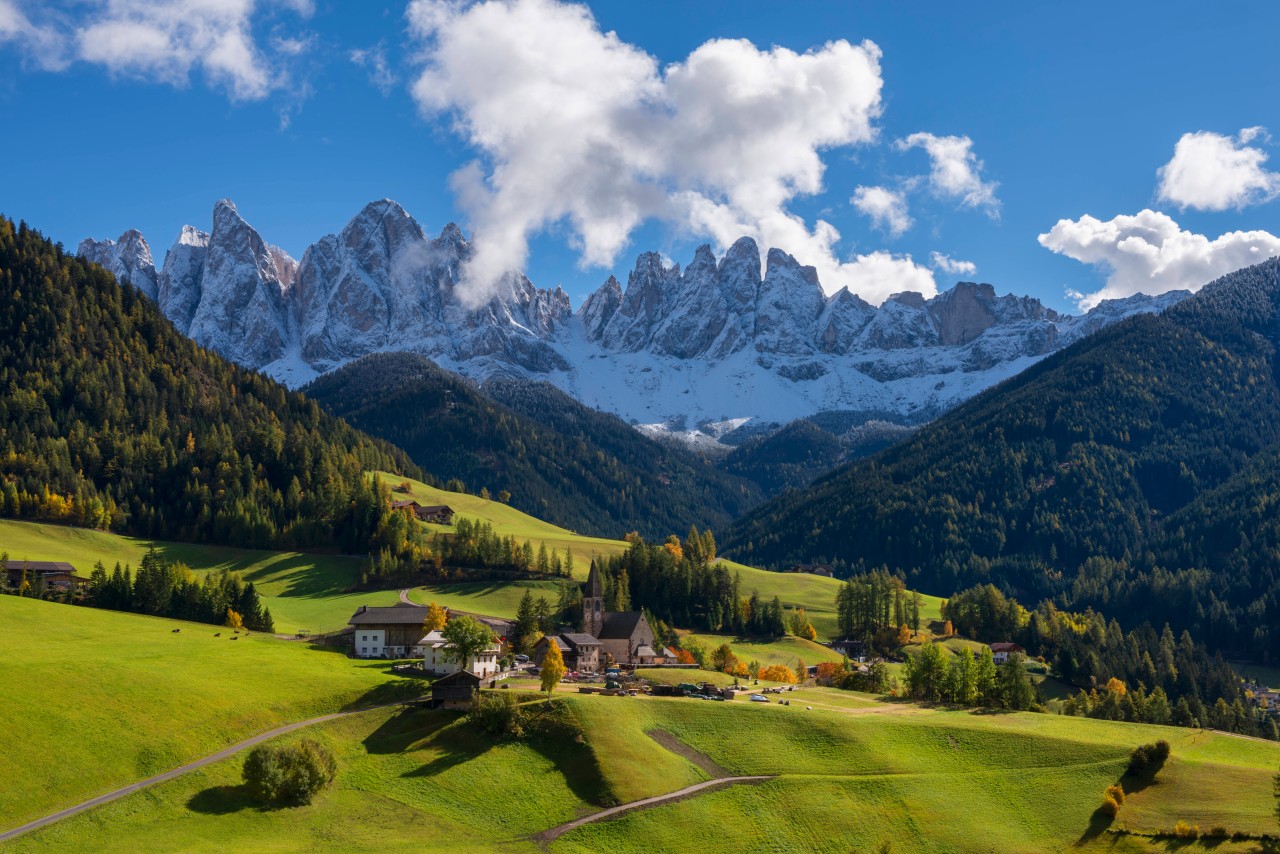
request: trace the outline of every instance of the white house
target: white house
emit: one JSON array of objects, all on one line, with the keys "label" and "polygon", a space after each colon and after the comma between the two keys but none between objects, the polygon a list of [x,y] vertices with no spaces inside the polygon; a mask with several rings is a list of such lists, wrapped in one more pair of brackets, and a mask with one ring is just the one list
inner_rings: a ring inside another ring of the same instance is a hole
[{"label": "white house", "polygon": [[1017,653],[1025,654],[1025,650],[1019,645],[1015,643],[1003,642],[989,644],[993,654],[993,660],[995,664],[1000,665],[1006,663],[1012,654]]},{"label": "white house", "polygon": [[429,633],[418,642],[423,651],[423,664],[426,671],[446,675],[465,669],[481,679],[492,678],[498,672],[498,659],[501,649],[496,641],[487,649],[478,655],[470,657],[465,668],[460,667],[460,662],[451,656],[450,644],[438,629]]}]

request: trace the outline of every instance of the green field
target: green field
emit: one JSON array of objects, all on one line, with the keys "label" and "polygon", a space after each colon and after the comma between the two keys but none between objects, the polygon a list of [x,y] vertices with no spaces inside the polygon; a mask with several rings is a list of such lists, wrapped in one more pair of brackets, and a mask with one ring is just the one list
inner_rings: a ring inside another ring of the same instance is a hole
[{"label": "green field", "polygon": [[783,665],[795,669],[801,659],[808,666],[824,662],[843,662],[843,656],[820,644],[792,636],[788,636],[769,642],[764,642],[722,635],[690,634],[688,637],[698,642],[710,653],[721,645],[727,643],[739,659],[748,664],[754,660],[764,666]]},{"label": "green field", "polygon": [[391,678],[385,665],[352,661],[337,652],[311,650],[306,644],[257,634],[232,641],[232,632],[210,626],[0,595],[0,708],[3,712],[4,732],[0,747],[0,826],[7,827],[213,752],[249,736],[289,722],[420,689],[419,685]]},{"label": "green field", "polygon": [[[323,851],[374,850],[610,852],[875,851],[888,840],[894,852],[1168,851],[1169,846],[1108,834],[1108,829],[1169,829],[1179,820],[1254,833],[1275,832],[1270,778],[1280,760],[1280,747],[1222,735],[1040,715],[927,710],[817,688],[791,692],[792,705],[567,695],[548,726],[518,741],[497,740],[472,729],[452,712],[376,711],[308,731],[332,746],[340,761],[339,780],[311,806],[273,810],[256,809],[239,789],[239,759],[224,762],[23,837],[11,844],[12,851]],[[730,773],[778,775],[768,782],[716,790],[576,829],[541,849],[533,834],[611,804],[669,792],[708,778],[708,763]],[[1132,746],[1160,737],[1173,743],[1173,756],[1153,785],[1137,788],[1110,827],[1094,814],[1104,787],[1121,779]],[[1208,848],[1178,845],[1175,850],[1249,851],[1228,843]],[[667,747],[649,735],[663,732]]]},{"label": "green field", "polygon": [[476,582],[429,585],[413,589],[410,595],[412,600],[421,604],[437,603],[448,608],[510,619],[514,619],[520,601],[527,589],[535,599],[543,597],[553,609],[558,599],[560,582],[550,581],[523,581],[519,582]]},{"label": "green field", "polygon": [[[449,505],[457,515],[492,524],[496,532],[504,536],[511,536],[522,542],[528,539],[535,547],[544,543],[548,550],[558,550],[562,555],[572,549],[576,566],[576,576],[585,580],[592,558],[620,554],[628,547],[624,541],[584,536],[533,517],[498,501],[486,499],[463,493],[450,492],[430,486],[424,483],[387,473],[379,473],[385,482],[393,486],[406,482],[411,486],[407,493],[394,492],[396,499],[411,498],[425,505]],[[450,533],[455,529],[451,526],[423,523],[430,531]]]},{"label": "green field", "polygon": [[154,541],[85,529],[0,519],[0,551],[7,551],[11,559],[69,561],[80,575],[87,577],[98,560],[111,570],[115,563],[137,565],[152,544],[167,560],[183,562],[198,573],[231,570],[254,583],[266,606],[271,610],[277,632],[292,634],[299,631],[319,632],[343,627],[359,605],[390,605],[398,598],[394,591],[351,593],[344,592],[357,581],[362,559],[352,557],[266,551]]}]

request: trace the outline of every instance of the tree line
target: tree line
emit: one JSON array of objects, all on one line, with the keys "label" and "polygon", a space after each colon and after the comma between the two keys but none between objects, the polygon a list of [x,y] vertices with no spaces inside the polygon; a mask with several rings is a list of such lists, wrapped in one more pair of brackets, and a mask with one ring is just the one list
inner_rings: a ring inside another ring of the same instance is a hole
[{"label": "tree line", "polygon": [[85,593],[86,604],[101,608],[272,633],[275,627],[269,609],[263,605],[253,582],[244,583],[239,574],[224,570],[197,575],[183,563],[165,560],[153,547],[143,557],[135,573],[128,565],[122,567],[118,562],[109,574],[100,560],[91,571]]}]

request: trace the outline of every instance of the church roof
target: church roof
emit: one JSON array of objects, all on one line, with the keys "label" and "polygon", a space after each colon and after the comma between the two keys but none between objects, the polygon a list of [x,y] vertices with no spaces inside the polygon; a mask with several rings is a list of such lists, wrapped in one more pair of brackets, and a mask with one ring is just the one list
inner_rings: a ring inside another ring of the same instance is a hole
[{"label": "church roof", "polygon": [[629,639],[634,633],[639,624],[646,619],[641,611],[629,611],[627,612],[619,612],[605,613],[602,627],[597,636],[601,639]]},{"label": "church roof", "polygon": [[602,582],[596,562],[592,561],[589,575],[584,593],[584,597],[589,598],[599,598],[603,597],[603,587]]},{"label": "church roof", "polygon": [[588,633],[563,633],[559,636],[575,647],[581,646],[600,645],[599,640],[594,636]]}]

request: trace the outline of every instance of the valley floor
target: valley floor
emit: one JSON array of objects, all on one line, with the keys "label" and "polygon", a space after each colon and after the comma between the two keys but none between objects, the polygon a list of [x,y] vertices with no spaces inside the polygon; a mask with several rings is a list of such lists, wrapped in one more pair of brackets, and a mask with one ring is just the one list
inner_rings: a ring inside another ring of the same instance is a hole
[{"label": "valley floor", "polygon": [[[826,689],[808,688],[789,693],[790,705],[568,695],[526,706],[538,724],[522,740],[496,739],[475,729],[458,713],[405,708],[376,710],[310,729],[340,757],[338,784],[310,806],[266,811],[250,803],[239,784],[240,760],[228,760],[17,839],[9,850],[24,852],[76,850],[305,851],[381,850],[594,852],[599,851],[871,851],[890,841],[893,851],[1144,851],[1150,843],[1110,831],[1171,829],[1178,820],[1254,833],[1273,832],[1271,777],[1280,761],[1280,747],[1219,734],[1030,714],[989,714],[927,709]],[[1173,744],[1172,759],[1153,781],[1122,780],[1132,793],[1117,820],[1105,823],[1095,811],[1106,786],[1121,780],[1133,745],[1163,737]],[[671,793],[724,775],[770,778],[706,791],[577,827],[551,840],[543,832],[617,804]],[[1253,850],[1225,842],[1214,851]]]}]

